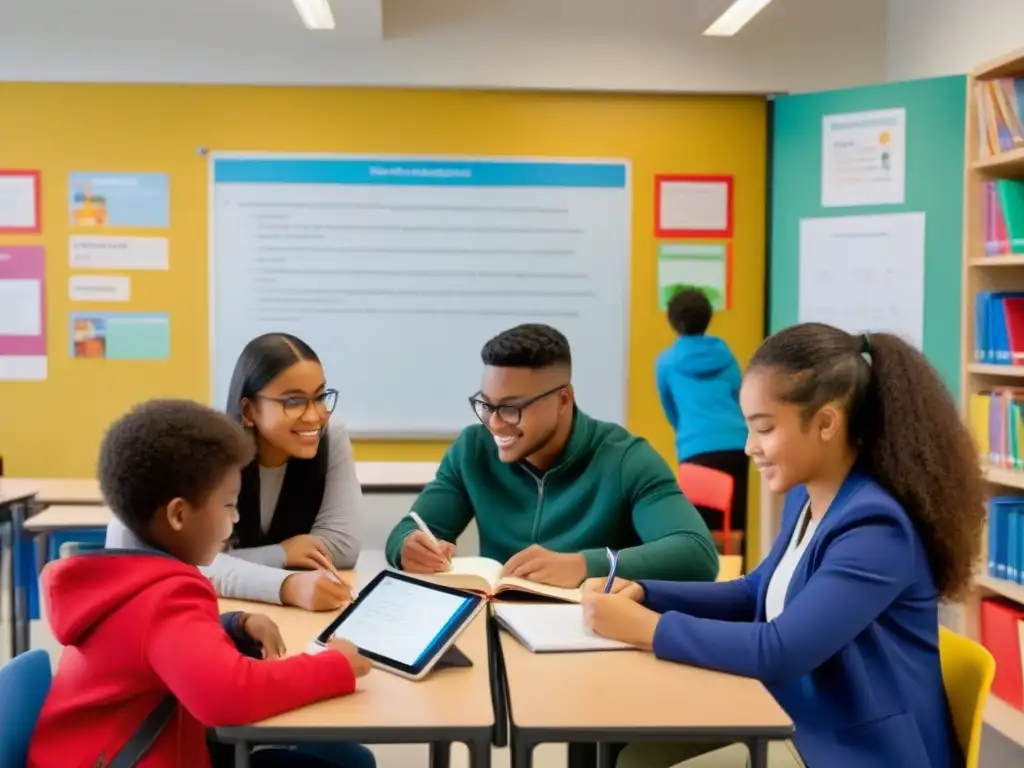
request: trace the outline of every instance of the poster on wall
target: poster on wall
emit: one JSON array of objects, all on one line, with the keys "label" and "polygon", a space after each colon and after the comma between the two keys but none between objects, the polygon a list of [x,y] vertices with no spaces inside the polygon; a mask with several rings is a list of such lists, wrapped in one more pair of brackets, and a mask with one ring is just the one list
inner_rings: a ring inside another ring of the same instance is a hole
[{"label": "poster on wall", "polygon": [[40,202],[41,198],[40,171],[33,171],[0,169],[0,234],[36,234],[41,232]]},{"label": "poster on wall", "polygon": [[899,335],[919,349],[923,346],[924,322],[925,213],[909,213],[804,219],[800,221],[799,248],[799,322],[822,322],[841,328],[851,333],[887,332]]},{"label": "poster on wall", "polygon": [[821,207],[842,207],[903,204],[905,200],[906,166],[906,110],[902,108],[822,115]]},{"label": "poster on wall", "polygon": [[0,246],[0,380],[13,381],[30,381],[45,380],[47,376],[45,305],[45,250],[39,246]]},{"label": "poster on wall", "polygon": [[684,289],[696,288],[704,292],[715,311],[729,309],[731,305],[731,248],[728,244],[718,243],[701,244],[691,243],[664,243],[658,247],[658,306],[663,312],[677,291]]},{"label": "poster on wall", "polygon": [[655,236],[669,238],[731,238],[733,230],[733,177],[724,175],[695,175],[664,174],[655,176]]},{"label": "poster on wall", "polygon": [[70,224],[75,227],[90,228],[118,227],[139,228],[167,228],[170,223],[170,207],[169,176],[163,173],[75,172],[69,175],[69,210]]},{"label": "poster on wall", "polygon": [[165,360],[170,357],[170,338],[169,315],[161,313],[73,312],[70,316],[70,357],[78,359]]}]

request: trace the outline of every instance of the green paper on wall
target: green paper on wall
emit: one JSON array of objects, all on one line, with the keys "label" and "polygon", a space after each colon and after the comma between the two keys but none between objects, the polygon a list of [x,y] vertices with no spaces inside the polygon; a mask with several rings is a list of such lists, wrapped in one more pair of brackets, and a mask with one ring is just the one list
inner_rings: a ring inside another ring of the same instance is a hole
[{"label": "green paper on wall", "polygon": [[658,246],[658,307],[664,312],[675,293],[682,289],[697,288],[703,291],[716,311],[729,308],[729,254],[727,244],[696,244],[666,243]]}]

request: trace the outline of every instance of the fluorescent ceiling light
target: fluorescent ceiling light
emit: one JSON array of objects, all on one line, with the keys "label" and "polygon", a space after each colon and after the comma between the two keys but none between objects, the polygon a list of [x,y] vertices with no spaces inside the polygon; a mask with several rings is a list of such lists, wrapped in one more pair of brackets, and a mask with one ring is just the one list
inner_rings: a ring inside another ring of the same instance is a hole
[{"label": "fluorescent ceiling light", "polygon": [[328,0],[292,0],[292,1],[306,28],[313,30],[333,30],[336,26]]},{"label": "fluorescent ceiling light", "polygon": [[735,0],[730,7],[725,10],[720,17],[702,33],[707,36],[721,36],[726,37],[735,35],[741,29],[772,0]]}]

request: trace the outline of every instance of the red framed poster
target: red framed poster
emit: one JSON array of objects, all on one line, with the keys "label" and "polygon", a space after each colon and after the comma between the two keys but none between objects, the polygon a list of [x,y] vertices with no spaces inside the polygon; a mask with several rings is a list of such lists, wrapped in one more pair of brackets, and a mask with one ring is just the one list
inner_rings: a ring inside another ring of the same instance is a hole
[{"label": "red framed poster", "polygon": [[655,235],[660,238],[731,238],[733,234],[734,177],[726,175],[661,174],[655,176]]},{"label": "red framed poster", "polygon": [[0,234],[37,234],[41,232],[41,172],[36,170],[14,170],[0,169]]}]

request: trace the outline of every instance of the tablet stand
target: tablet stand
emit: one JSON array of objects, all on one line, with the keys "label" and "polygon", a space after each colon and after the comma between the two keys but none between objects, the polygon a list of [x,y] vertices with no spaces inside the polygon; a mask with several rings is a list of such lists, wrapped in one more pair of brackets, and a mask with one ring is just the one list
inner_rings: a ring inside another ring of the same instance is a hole
[{"label": "tablet stand", "polygon": [[436,663],[434,668],[461,667],[469,667],[473,666],[472,661],[453,644]]}]

